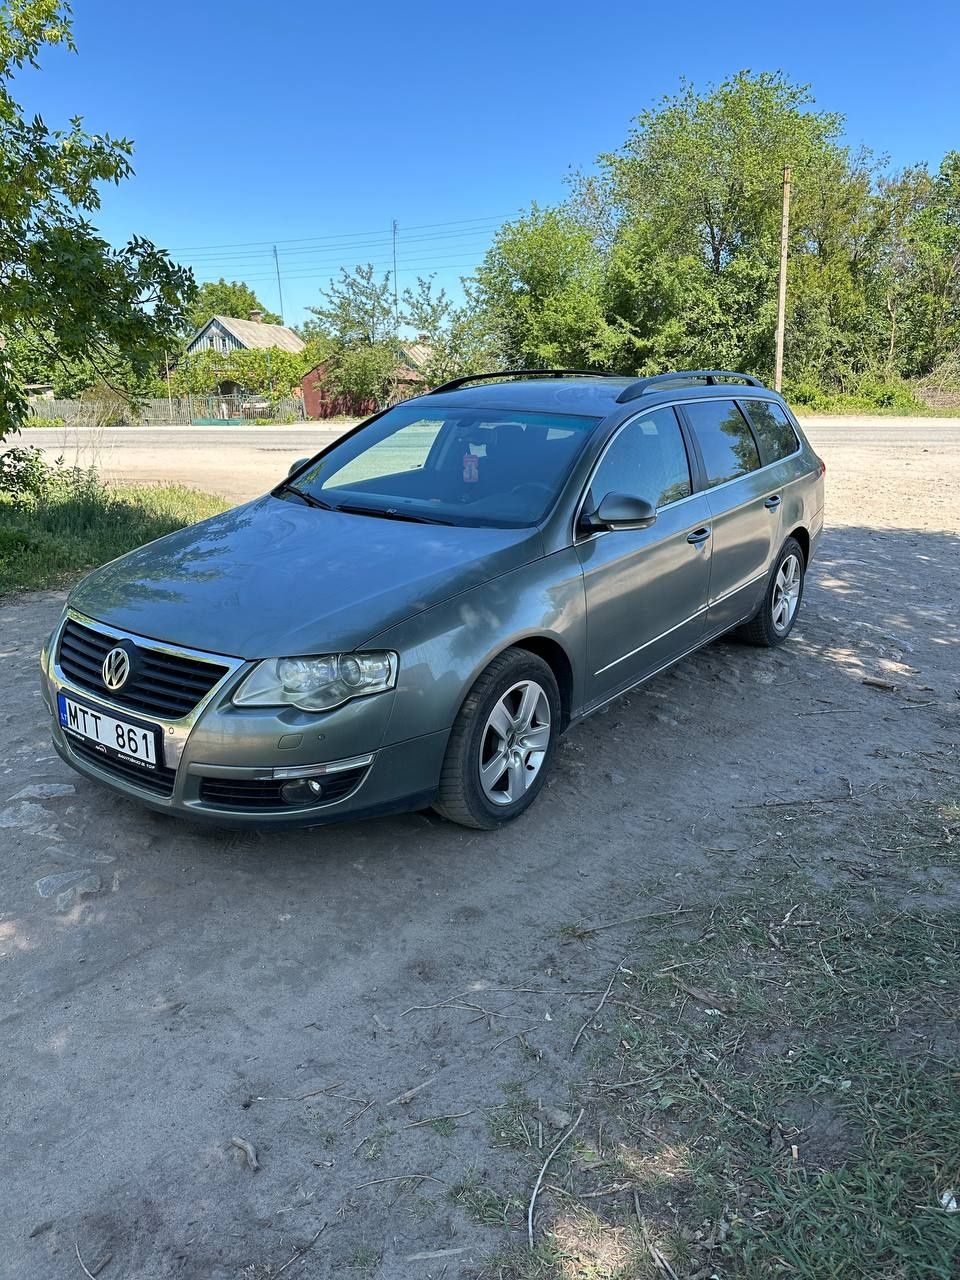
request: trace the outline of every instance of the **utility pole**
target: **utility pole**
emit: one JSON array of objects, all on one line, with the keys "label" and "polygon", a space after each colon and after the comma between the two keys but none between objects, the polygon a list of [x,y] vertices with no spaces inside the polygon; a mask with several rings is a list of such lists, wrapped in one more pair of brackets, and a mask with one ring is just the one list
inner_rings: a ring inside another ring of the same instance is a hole
[{"label": "utility pole", "polygon": [[273,245],[273,254],[275,262],[276,275],[279,300],[280,317],[281,325],[283,322],[283,301],[279,261],[277,246]]},{"label": "utility pole", "polygon": [[168,354],[165,350],[165,358],[166,380],[167,394],[169,415],[171,424],[173,423],[173,410],[171,389],[170,382],[170,371]]},{"label": "utility pole", "polygon": [[397,269],[397,253],[398,223],[395,218],[392,222],[393,269],[393,285],[394,299],[395,327],[399,330],[399,311],[398,292]]},{"label": "utility pole", "polygon": [[784,166],[783,173],[781,236],[778,293],[778,299],[774,385],[777,392],[781,392],[782,384],[784,349],[789,227],[791,191],[791,170],[789,166]]}]

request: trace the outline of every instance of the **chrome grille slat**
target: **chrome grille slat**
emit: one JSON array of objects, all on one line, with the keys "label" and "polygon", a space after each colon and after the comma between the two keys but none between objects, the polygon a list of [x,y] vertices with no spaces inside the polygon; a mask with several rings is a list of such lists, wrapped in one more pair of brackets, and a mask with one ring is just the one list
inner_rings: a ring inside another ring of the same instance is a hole
[{"label": "chrome grille slat", "polygon": [[168,720],[176,720],[188,715],[229,670],[228,666],[149,647],[149,642],[137,642],[138,667],[127,684],[119,690],[110,690],[104,685],[100,669],[107,654],[117,642],[114,636],[99,632],[69,616],[64,626],[59,645],[57,660],[62,671],[77,686],[106,699],[118,706]]},{"label": "chrome grille slat", "polygon": [[179,677],[174,677],[155,672],[150,668],[145,666],[138,678],[138,685],[146,685],[162,690],[166,688],[196,690],[198,699],[209,689],[209,682],[205,680],[183,679]]},{"label": "chrome grille slat", "polygon": [[61,653],[65,653],[69,655],[69,660],[79,666],[95,675],[99,675],[102,662],[98,662],[94,659],[78,654],[73,651],[72,647],[68,648],[65,646]]}]

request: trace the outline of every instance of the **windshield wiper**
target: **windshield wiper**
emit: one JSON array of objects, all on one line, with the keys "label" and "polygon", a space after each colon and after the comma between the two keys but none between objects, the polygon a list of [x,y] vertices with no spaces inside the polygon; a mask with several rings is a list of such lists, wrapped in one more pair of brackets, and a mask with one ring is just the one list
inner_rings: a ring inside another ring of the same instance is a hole
[{"label": "windshield wiper", "polygon": [[337,510],[337,508],[326,502],[317,498],[310,493],[293,484],[285,483],[278,488],[278,493],[291,493],[303,500],[307,506],[328,510]]},{"label": "windshield wiper", "polygon": [[439,518],[402,511],[394,508],[384,509],[347,504],[341,504],[335,509],[340,512],[401,521],[439,525],[452,526],[453,522]]}]

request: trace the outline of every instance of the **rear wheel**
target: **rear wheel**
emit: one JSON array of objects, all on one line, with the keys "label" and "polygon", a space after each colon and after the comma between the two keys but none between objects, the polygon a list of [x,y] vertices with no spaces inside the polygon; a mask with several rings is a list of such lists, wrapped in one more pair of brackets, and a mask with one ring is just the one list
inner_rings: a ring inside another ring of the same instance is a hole
[{"label": "rear wheel", "polygon": [[549,665],[534,654],[512,647],[493,661],[479,677],[464,702],[452,729],[441,775],[437,811],[455,823],[476,828],[493,829],[515,819],[530,806],[544,784],[554,753],[562,715],[557,681]]},{"label": "rear wheel", "polygon": [[793,628],[803,595],[805,563],[802,549],[795,539],[788,538],[781,549],[768,583],[763,602],[755,617],[739,629],[740,636],[748,642],[765,647],[775,647],[785,640]]}]

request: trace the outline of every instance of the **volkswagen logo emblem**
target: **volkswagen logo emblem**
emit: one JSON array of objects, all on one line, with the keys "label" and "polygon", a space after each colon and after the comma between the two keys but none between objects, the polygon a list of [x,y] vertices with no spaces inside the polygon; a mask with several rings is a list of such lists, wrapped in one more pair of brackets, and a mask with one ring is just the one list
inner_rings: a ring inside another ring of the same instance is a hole
[{"label": "volkswagen logo emblem", "polygon": [[104,685],[111,690],[118,690],[123,687],[129,677],[131,670],[130,656],[126,649],[118,646],[111,649],[107,654],[102,665],[101,672]]}]

